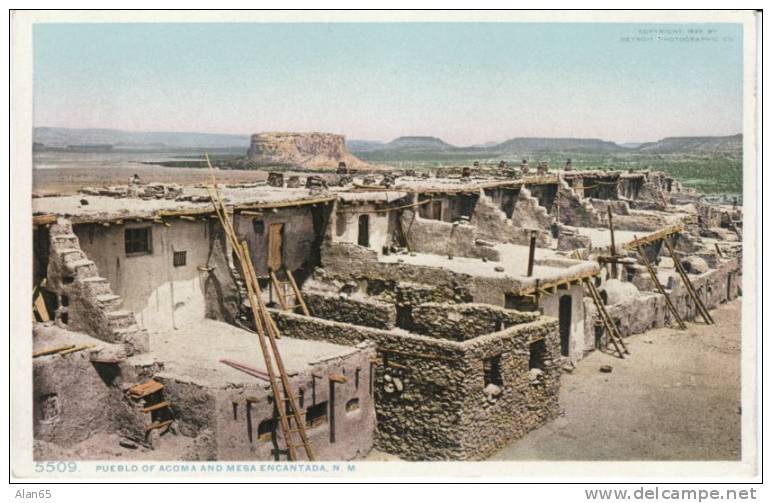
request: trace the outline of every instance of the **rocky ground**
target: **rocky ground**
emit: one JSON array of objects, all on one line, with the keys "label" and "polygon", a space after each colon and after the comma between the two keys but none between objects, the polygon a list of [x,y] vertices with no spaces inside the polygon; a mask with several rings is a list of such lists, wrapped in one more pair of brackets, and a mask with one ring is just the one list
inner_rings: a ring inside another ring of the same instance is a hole
[{"label": "rocky ground", "polygon": [[[610,354],[596,351],[580,362],[572,374],[564,374],[561,385],[560,402],[563,413],[561,417],[508,446],[492,457],[493,460],[737,460],[741,456],[740,337],[741,300],[735,300],[712,312],[716,326],[688,323],[687,332],[664,328],[633,336],[627,339],[631,354],[627,359],[621,360]],[[598,370],[603,365],[612,365],[612,373],[603,373]]]}]

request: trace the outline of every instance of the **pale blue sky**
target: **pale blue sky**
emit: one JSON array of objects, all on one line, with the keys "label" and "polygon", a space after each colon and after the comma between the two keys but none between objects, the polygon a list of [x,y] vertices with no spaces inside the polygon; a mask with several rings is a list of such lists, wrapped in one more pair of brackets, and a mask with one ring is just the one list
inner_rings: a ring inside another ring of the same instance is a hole
[{"label": "pale blue sky", "polygon": [[[460,145],[525,136],[591,137],[621,142],[649,141],[671,136],[738,134],[742,129],[742,26],[738,24],[536,24],[498,23],[162,24],[38,24],[34,26],[34,122],[35,126],[100,127],[141,131],[189,131],[246,134],[265,130],[322,131],[345,134],[348,138],[387,140],[403,135],[432,135]],[[700,28],[711,41],[627,41],[623,37],[652,36],[639,30],[680,29],[679,37],[692,36],[687,30]]]}]

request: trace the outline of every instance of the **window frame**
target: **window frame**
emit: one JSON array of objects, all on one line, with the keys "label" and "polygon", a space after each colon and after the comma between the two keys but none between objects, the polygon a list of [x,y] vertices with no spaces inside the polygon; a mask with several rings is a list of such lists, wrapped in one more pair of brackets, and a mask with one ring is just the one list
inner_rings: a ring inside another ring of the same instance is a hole
[{"label": "window frame", "polygon": [[[150,255],[153,253],[152,226],[144,226],[140,227],[128,227],[124,229],[124,251],[126,257],[130,257],[146,255]],[[133,236],[130,238],[129,234],[139,232],[141,231],[146,234],[144,241],[145,241],[146,248],[142,250],[134,250],[130,251],[130,243],[134,244],[139,241],[137,237]]]}]

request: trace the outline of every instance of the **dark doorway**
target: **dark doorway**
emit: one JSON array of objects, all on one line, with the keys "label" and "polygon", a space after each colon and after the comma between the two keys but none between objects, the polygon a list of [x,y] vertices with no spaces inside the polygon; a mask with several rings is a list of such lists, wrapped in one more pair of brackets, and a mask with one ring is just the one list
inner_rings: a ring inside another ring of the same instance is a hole
[{"label": "dark doorway", "polygon": [[440,200],[434,200],[432,203],[432,219],[438,220],[442,220],[442,201]]},{"label": "dark doorway", "polygon": [[358,244],[361,246],[368,247],[370,246],[369,233],[369,215],[360,215],[358,221]]},{"label": "dark doorway", "polygon": [[559,330],[560,334],[561,356],[569,356],[569,349],[572,313],[572,299],[570,295],[565,295],[559,298]]}]

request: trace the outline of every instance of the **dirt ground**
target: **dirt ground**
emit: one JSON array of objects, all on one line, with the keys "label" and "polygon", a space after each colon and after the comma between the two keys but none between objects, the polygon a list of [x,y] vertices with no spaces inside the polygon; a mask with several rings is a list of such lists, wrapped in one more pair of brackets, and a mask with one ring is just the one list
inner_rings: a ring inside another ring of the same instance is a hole
[{"label": "dirt ground", "polygon": [[[735,300],[712,312],[716,326],[690,323],[686,332],[667,328],[650,331],[626,339],[631,355],[625,360],[596,351],[580,362],[572,373],[562,376],[560,400],[562,416],[498,452],[491,460],[737,460],[741,457],[740,336],[741,300]],[[612,365],[612,373],[600,373],[601,365]]]}]

